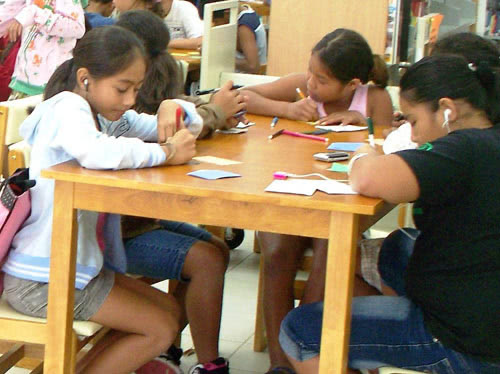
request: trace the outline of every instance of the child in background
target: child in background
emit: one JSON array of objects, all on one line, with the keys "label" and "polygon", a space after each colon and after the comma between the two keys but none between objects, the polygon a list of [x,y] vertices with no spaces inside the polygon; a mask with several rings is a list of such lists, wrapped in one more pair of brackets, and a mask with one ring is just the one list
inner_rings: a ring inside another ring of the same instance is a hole
[{"label": "child in background", "polygon": [[187,1],[177,0],[161,0],[164,11],[164,20],[168,27],[171,40],[169,44],[169,48],[188,49],[198,49],[202,47],[203,23],[199,16],[198,11],[194,5]]},{"label": "child in background", "polygon": [[256,74],[260,72],[261,65],[267,65],[267,37],[265,28],[258,15],[249,5],[240,5],[240,12],[238,16],[237,50],[236,53],[236,68],[238,71]]},{"label": "child in background", "polygon": [[[400,151],[394,154],[382,155],[369,146],[363,146],[351,163],[349,179],[353,189],[366,196],[381,198],[392,203],[415,202],[413,212],[419,235],[412,239],[398,231],[385,238],[379,266],[384,282],[397,292],[397,296],[357,297],[353,299],[348,366],[353,369],[371,371],[386,365],[439,374],[454,373],[491,374],[500,372],[500,326],[497,312],[500,307],[500,228],[498,221],[500,202],[498,193],[500,158],[500,123],[498,76],[484,61],[473,67],[463,57],[455,55],[435,55],[423,59],[410,67],[400,81],[401,108],[412,126],[412,140],[419,145],[418,149]],[[315,374],[318,370],[323,304],[317,303],[302,306],[291,312],[283,322],[280,342],[299,373]]]},{"label": "child in background", "polygon": [[13,91],[11,95],[12,100],[26,96],[41,94],[44,90],[46,84],[52,74],[59,65],[71,57],[71,53],[78,39],[82,37],[85,31],[83,10],[80,1],[68,0],[6,0],[0,8],[0,36],[8,35],[11,42],[21,37],[22,41],[17,57],[14,72],[9,86]]},{"label": "child in background", "polygon": [[[312,50],[308,74],[293,74],[269,83],[249,87],[242,92],[249,97],[248,106],[249,112],[266,115],[284,117],[297,120],[312,121],[319,120],[323,124],[366,124],[366,117],[371,117],[375,124],[390,124],[392,120],[392,106],[389,95],[382,87],[386,86],[388,75],[386,69],[376,70],[374,61],[381,58],[373,55],[367,42],[356,32],[344,29],[337,29],[324,37]],[[258,236],[263,258],[263,294],[264,316],[271,366],[269,373],[277,374],[294,372],[279,344],[278,338],[281,321],[294,306],[293,284],[298,267],[306,249],[311,248],[313,252],[313,263],[301,303],[305,304],[323,300],[327,244],[327,240],[279,234],[259,232]],[[296,102],[296,88],[300,89],[307,97]],[[380,86],[368,85],[369,81],[375,81]]]},{"label": "child in background", "polygon": [[115,8],[118,13],[122,13],[131,10],[146,10],[150,11],[154,13],[160,17],[164,17],[165,13],[164,9],[160,0],[113,0]]},{"label": "child in background", "polygon": [[114,23],[114,20],[110,17],[114,9],[114,5],[113,0],[90,0],[88,5],[85,9],[85,16],[89,23],[92,28],[115,24]]},{"label": "child in background", "polygon": [[[54,196],[54,182],[40,176],[41,170],[56,164],[74,159],[84,167],[94,169],[117,169],[150,167],[163,164],[175,165],[187,162],[195,153],[195,137],[184,127],[166,140],[168,124],[172,116],[169,110],[159,112],[158,116],[140,115],[129,109],[135,104],[135,98],[146,72],[147,60],[142,43],[131,32],[115,26],[93,29],[83,37],[73,51],[73,58],[62,64],[55,72],[47,84],[44,100],[24,122],[19,131],[31,147],[30,179],[36,179],[36,186],[31,189],[31,214],[15,237],[7,260],[3,267],[6,299],[13,308],[24,314],[37,317],[46,317]],[[107,346],[95,345],[95,352],[101,352],[82,369],[82,373],[129,373],[167,349],[178,334],[180,313],[179,306],[173,297],[152,288],[141,282],[103,268],[103,257],[96,232],[99,213],[87,211],[78,211],[78,239],[75,293],[75,319],[93,321],[117,330],[116,339]],[[189,126],[202,122],[191,104],[178,101],[186,116],[184,124]],[[115,249],[124,257],[123,248],[116,247],[120,240],[119,220],[107,224],[105,236],[116,234]],[[127,119],[129,127],[118,134],[113,123],[123,117]]]},{"label": "child in background", "polygon": [[[159,279],[176,279],[180,281],[173,294],[181,304],[183,311],[181,322],[181,329],[189,322],[194,345],[200,365],[192,369],[193,373],[203,373],[222,374],[228,373],[228,362],[219,355],[218,347],[225,271],[229,257],[228,249],[224,242],[201,228],[184,223],[160,221],[161,227],[153,229],[146,227],[147,222],[142,222],[143,230],[137,234],[126,235],[131,232],[125,228],[131,226],[129,217],[125,217],[124,225],[125,245],[129,272]],[[116,24],[133,32],[142,40],[149,58],[149,66],[142,86],[139,91],[135,107],[138,112],[155,114],[164,98],[177,97],[180,90],[177,62],[169,55],[164,46],[168,44],[169,37],[168,30],[163,20],[152,13],[144,10],[135,10],[122,13]],[[166,367],[173,368],[175,348],[170,348],[165,360],[161,357],[141,368],[141,373],[153,374],[152,367]],[[216,105],[203,103],[197,109],[208,125],[214,126],[214,113],[219,110]],[[132,222],[136,232],[141,223],[134,217]],[[227,87],[228,94],[235,94]]]}]

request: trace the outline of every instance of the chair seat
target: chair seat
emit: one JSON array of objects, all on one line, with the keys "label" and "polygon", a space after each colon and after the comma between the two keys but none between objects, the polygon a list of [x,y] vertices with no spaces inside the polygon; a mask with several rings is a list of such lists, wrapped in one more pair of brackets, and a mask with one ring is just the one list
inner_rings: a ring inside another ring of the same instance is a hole
[{"label": "chair seat", "polygon": [[[39,318],[32,317],[16,312],[7,302],[3,295],[0,300],[0,319],[8,319],[28,321],[32,322],[45,323],[47,319]],[[97,323],[89,321],[73,321],[73,328],[76,334],[80,336],[88,337],[93,335],[100,330],[102,326]]]}]

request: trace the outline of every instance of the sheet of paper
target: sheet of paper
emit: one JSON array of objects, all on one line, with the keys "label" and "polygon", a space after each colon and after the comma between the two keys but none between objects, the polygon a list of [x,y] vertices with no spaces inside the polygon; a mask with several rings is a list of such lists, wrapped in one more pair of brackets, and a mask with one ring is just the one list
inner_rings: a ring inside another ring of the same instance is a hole
[{"label": "sheet of paper", "polygon": [[226,178],[241,177],[241,175],[236,173],[220,170],[199,170],[187,173],[187,175],[188,175],[204,179],[213,180],[217,179]]},{"label": "sheet of paper", "polygon": [[348,165],[347,164],[333,163],[332,165],[328,170],[336,172],[347,173],[348,169]]},{"label": "sheet of paper", "polygon": [[266,187],[265,191],[270,192],[286,193],[303,195],[312,196],[316,190],[316,184],[317,180],[310,180],[290,179],[285,180],[274,180],[271,184]]},{"label": "sheet of paper", "polygon": [[344,151],[351,152],[355,151],[360,147],[366,143],[356,142],[334,142],[329,145],[327,149],[331,150]]},{"label": "sheet of paper", "polygon": [[210,163],[218,165],[228,165],[241,164],[241,162],[228,159],[211,156],[196,156],[198,157],[193,157],[194,160],[201,162]]},{"label": "sheet of paper", "polygon": [[317,125],[319,126],[315,126],[316,128],[323,129],[333,132],[349,132],[365,130],[369,127],[365,126],[345,125],[324,126],[323,126]]},{"label": "sheet of paper", "polygon": [[255,122],[248,122],[245,124],[244,122],[240,121],[236,127],[238,129],[244,129],[255,125]]},{"label": "sheet of paper", "polygon": [[322,181],[317,181],[317,189],[324,192],[328,194],[357,194],[356,192],[352,190],[351,186],[345,183],[334,181],[336,180],[320,180]]}]

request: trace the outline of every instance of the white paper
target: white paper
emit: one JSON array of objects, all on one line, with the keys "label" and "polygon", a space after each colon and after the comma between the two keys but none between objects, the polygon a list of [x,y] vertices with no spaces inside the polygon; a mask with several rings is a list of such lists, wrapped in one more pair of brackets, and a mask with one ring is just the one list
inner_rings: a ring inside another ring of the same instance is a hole
[{"label": "white paper", "polygon": [[244,122],[240,121],[236,127],[238,129],[244,129],[255,125],[255,122],[249,122],[245,124]]},{"label": "white paper", "polygon": [[328,131],[335,132],[351,132],[364,130],[368,128],[367,126],[346,125],[325,126],[317,125],[319,126],[315,126],[316,128]]},{"label": "white paper", "polygon": [[317,189],[328,194],[358,194],[353,191],[350,185],[335,181],[336,180],[322,180],[296,179],[290,178],[286,180],[274,180],[264,191],[271,192],[287,193],[312,196]]},{"label": "white paper", "polygon": [[315,182],[318,181],[314,180],[288,179],[286,180],[275,180],[267,187],[266,187],[265,191],[270,192],[288,193],[295,194],[305,195],[309,196],[313,195],[317,188]]},{"label": "white paper", "polygon": [[241,164],[241,162],[212,156],[198,156],[192,158],[200,162],[210,163],[218,165],[226,165]]},{"label": "white paper", "polygon": [[233,127],[235,128],[230,128],[225,130],[221,130],[219,129],[215,131],[221,133],[226,134],[237,134],[244,133],[248,132],[248,128],[239,128]]},{"label": "white paper", "polygon": [[317,181],[317,189],[328,194],[358,194],[354,191],[353,191],[350,185],[345,183],[334,181],[336,180],[324,180],[322,181]]},{"label": "white paper", "polygon": [[409,122],[405,122],[398,128],[389,133],[385,140],[383,147],[384,154],[388,154],[403,150],[410,149],[415,149],[417,146],[417,144],[411,141],[411,125]]}]

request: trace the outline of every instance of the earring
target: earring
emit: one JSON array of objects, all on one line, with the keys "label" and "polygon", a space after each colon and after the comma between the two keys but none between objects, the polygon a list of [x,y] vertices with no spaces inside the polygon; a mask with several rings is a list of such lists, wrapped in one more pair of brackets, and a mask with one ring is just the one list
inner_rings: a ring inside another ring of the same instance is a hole
[{"label": "earring", "polygon": [[442,123],[442,127],[445,128],[446,128],[447,132],[450,133],[449,122],[449,117],[451,113],[451,109],[446,109],[444,112],[444,122]]},{"label": "earring", "polygon": [[83,85],[84,85],[86,91],[88,91],[88,87],[89,83],[87,78],[86,77],[83,81]]}]

